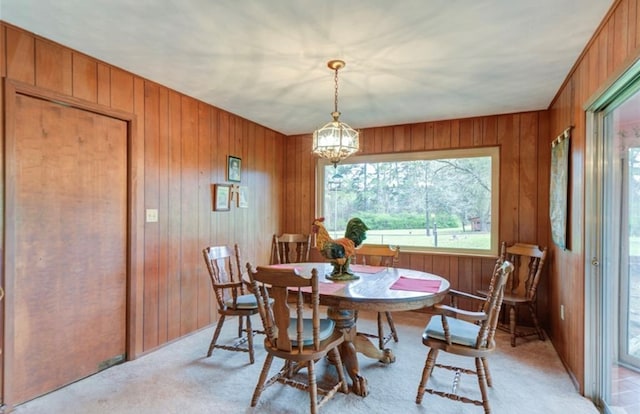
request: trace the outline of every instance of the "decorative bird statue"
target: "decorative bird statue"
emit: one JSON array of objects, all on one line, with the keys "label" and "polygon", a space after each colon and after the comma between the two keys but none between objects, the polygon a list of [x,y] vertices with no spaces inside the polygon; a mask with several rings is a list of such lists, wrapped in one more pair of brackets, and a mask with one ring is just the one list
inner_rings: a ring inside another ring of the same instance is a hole
[{"label": "decorative bird statue", "polygon": [[360,246],[366,238],[366,231],[370,230],[360,218],[351,218],[347,224],[345,232],[345,237],[337,239],[332,239],[324,226],[324,217],[314,219],[312,226],[312,230],[316,235],[316,247],[322,255],[332,263],[333,267],[332,274],[326,277],[333,280],[352,280],[360,278],[349,270],[349,266],[352,258],[355,254],[355,249]]}]

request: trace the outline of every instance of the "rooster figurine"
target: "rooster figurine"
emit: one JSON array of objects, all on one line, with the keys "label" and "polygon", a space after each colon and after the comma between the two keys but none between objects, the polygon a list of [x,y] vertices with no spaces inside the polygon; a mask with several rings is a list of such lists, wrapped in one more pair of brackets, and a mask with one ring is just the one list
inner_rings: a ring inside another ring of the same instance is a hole
[{"label": "rooster figurine", "polygon": [[332,263],[333,267],[332,274],[326,277],[333,280],[352,280],[360,278],[350,271],[349,266],[352,258],[355,254],[355,249],[360,246],[366,238],[366,231],[370,230],[360,218],[351,218],[347,224],[344,238],[332,239],[324,226],[324,217],[314,219],[312,227],[313,233],[316,233],[316,247],[322,255]]}]

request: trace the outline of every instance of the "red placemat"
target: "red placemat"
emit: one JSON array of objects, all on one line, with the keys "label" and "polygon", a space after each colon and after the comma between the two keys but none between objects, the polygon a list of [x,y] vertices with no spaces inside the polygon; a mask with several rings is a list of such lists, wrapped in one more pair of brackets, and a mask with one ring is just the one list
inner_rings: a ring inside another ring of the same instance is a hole
[{"label": "red placemat", "polygon": [[350,269],[355,272],[364,273],[374,274],[382,271],[386,269],[386,267],[364,265],[352,264],[351,266],[350,264]]},{"label": "red placemat", "polygon": [[438,292],[440,288],[441,282],[440,280],[424,279],[408,278],[410,277],[401,276],[389,289],[399,290],[414,291],[434,293]]}]

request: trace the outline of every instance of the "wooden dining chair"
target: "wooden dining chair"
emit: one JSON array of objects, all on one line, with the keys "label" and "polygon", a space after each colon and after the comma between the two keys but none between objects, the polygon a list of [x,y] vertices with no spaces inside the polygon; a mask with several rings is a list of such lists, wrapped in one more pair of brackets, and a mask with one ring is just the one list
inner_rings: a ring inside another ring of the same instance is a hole
[{"label": "wooden dining chair", "polygon": [[[485,414],[489,414],[491,410],[487,394],[487,387],[492,387],[492,378],[490,374],[487,358],[495,349],[495,336],[506,283],[514,268],[512,263],[498,259],[491,280],[487,298],[453,290],[448,291],[451,296],[482,302],[481,311],[467,311],[444,304],[436,304],[433,308],[434,314],[423,333],[422,338],[423,344],[430,348],[425,363],[415,402],[421,405],[425,392],[434,395],[465,403],[470,403],[484,407]],[[443,368],[454,372],[453,384],[451,388],[445,391],[427,387],[428,382],[433,373],[434,367]],[[457,388],[462,374],[476,375],[481,395],[481,401],[464,395],[459,395]],[[462,367],[456,362],[447,361],[447,365],[436,363],[440,350],[460,357],[475,358],[475,370]]]},{"label": "wooden dining chair", "polygon": [[[516,347],[516,338],[537,335],[540,340],[545,340],[544,332],[541,327],[537,315],[537,292],[547,254],[547,247],[542,248],[534,244],[517,243],[510,245],[502,242],[500,257],[514,264],[514,270],[505,291],[503,304],[508,315],[508,324],[500,324],[499,327],[510,332],[511,340],[511,346]],[[533,329],[518,324],[518,309],[527,306],[533,325]],[[477,293],[482,296],[487,296],[487,290],[481,290]]]},{"label": "wooden dining chair", "polygon": [[308,262],[311,246],[311,234],[297,234],[285,233],[279,236],[274,234],[272,241],[271,264],[278,264],[293,263]]},{"label": "wooden dining chair", "polygon": [[[355,257],[351,263],[374,266],[394,267],[398,264],[400,250],[399,246],[365,244],[355,250]],[[386,311],[377,313],[377,333],[375,334],[364,332],[358,332],[361,334],[373,338],[378,338],[379,349],[384,349],[385,345],[392,339],[398,343],[398,335],[393,320],[391,312]],[[385,334],[384,324],[385,320],[389,327],[389,333]]]},{"label": "wooden dining chair", "polygon": [[[219,318],[207,353],[207,357],[211,356],[215,347],[230,351],[249,352],[250,364],[254,364],[254,355],[253,338],[254,334],[264,332],[259,330],[253,330],[250,317],[258,313],[258,306],[254,295],[248,291],[242,278],[240,255],[237,243],[233,250],[227,246],[212,246],[204,248],[202,252],[210,278],[212,289],[217,302],[217,310]],[[233,345],[217,344],[218,339],[227,316],[238,316],[238,339]]]},{"label": "wooden dining chair", "polygon": [[[266,335],[264,345],[267,355],[251,400],[251,406],[255,407],[263,391],[276,382],[299,389],[308,391],[310,398],[310,413],[316,414],[319,408],[339,391],[347,393],[348,389],[338,348],[344,341],[343,333],[335,329],[334,320],[320,318],[319,302],[318,273],[314,268],[310,278],[300,276],[295,269],[279,269],[260,267],[254,270],[249,262],[247,268]],[[337,382],[329,388],[320,386],[316,379],[316,362],[325,360],[327,354],[335,366],[338,378]],[[284,365],[277,373],[267,380],[274,357],[284,359]],[[306,380],[299,378],[298,372],[306,367],[307,373]],[[310,312],[312,317],[304,316]]]}]

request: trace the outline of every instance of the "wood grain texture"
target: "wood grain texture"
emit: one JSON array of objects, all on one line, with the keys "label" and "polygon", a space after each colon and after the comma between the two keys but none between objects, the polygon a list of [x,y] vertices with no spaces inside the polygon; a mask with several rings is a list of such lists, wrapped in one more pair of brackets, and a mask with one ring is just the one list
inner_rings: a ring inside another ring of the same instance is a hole
[{"label": "wood grain texture", "polygon": [[36,86],[51,90],[68,95],[72,95],[72,72],[71,68],[72,60],[72,55],[71,51],[59,45],[36,38],[35,49],[35,82]]},{"label": "wood grain texture", "polygon": [[15,141],[9,154],[15,179],[11,184],[14,189],[12,221],[16,224],[7,238],[15,242],[12,268],[14,307],[13,354],[16,369],[10,376],[15,385],[10,399],[21,402],[95,372],[102,361],[125,353],[127,286],[127,154],[128,130],[126,121],[34,97],[15,94],[16,110],[10,114],[16,121],[12,136]]},{"label": "wood grain texture", "polygon": [[[547,299],[549,312],[548,332],[561,358],[581,391],[584,391],[584,368],[586,358],[593,357],[584,355],[585,303],[584,299],[585,275],[584,228],[585,224],[584,207],[586,125],[583,107],[599,89],[610,82],[610,78],[620,71],[629,60],[637,58],[640,35],[638,31],[638,0],[620,0],[614,4],[569,74],[550,106],[546,142],[541,142],[541,148],[549,148],[552,140],[568,126],[572,126],[569,186],[570,215],[567,234],[570,245],[568,251],[557,248],[546,234],[549,251],[549,278],[543,287],[548,293],[539,297]],[[559,309],[562,303],[565,308],[565,320],[560,320]]]},{"label": "wood grain texture", "polygon": [[[537,213],[542,204],[538,199],[547,195],[543,191],[549,187],[546,172],[539,172],[540,166],[548,165],[548,160],[541,159],[541,153],[538,149],[540,141],[546,142],[547,136],[539,134],[548,132],[546,111],[538,111],[476,118],[430,122],[405,126],[372,128],[362,130],[364,147],[362,152],[367,154],[384,153],[392,145],[397,133],[402,134],[404,143],[411,142],[407,148],[447,149],[451,148],[496,145],[501,145],[501,156],[500,187],[503,191],[500,200],[500,241],[514,242],[521,238],[543,245],[547,242],[548,215]],[[308,223],[313,220],[315,212],[314,194],[315,188],[315,175],[302,173],[300,171],[312,171],[316,161],[310,151],[300,149],[301,142],[311,143],[309,135],[287,137],[283,152],[287,154],[288,162],[284,163],[286,191],[296,196],[283,203],[283,217],[288,226],[283,232],[305,233],[309,231]],[[491,258],[475,258],[417,253],[402,251],[400,255],[400,266],[438,274],[448,279],[454,289],[460,289],[472,292],[488,286],[495,259]],[[547,318],[547,309],[539,308],[539,315],[544,322]],[[311,261],[318,258],[317,252],[312,248]],[[368,143],[373,136],[374,145]],[[286,217],[296,217],[294,222]]]},{"label": "wood grain texture", "polygon": [[[237,242],[252,247],[243,251],[243,260],[259,263],[268,259],[270,235],[283,232],[307,232],[314,215],[314,160],[310,153],[310,135],[287,137],[215,108],[210,120],[200,119],[202,112],[182,111],[182,94],[158,85],[158,110],[148,115],[145,106],[145,81],[133,74],[97,61],[3,22],[0,26],[0,73],[7,78],[67,93],[71,81],[73,96],[136,114],[137,154],[132,171],[137,176],[131,192],[139,205],[152,207],[145,198],[148,181],[158,182],[151,201],[160,211],[156,244],[144,244],[147,228],[140,211],[135,227],[144,247],[133,258],[136,282],[140,287],[131,318],[139,322],[132,330],[133,345],[129,353],[133,357],[149,351],[204,323],[198,299],[189,304],[184,301],[188,297],[200,298],[198,276],[201,259],[185,251],[202,242],[208,233],[212,244]],[[542,291],[539,300],[548,300],[548,305],[540,309],[542,319],[562,359],[582,389],[584,358],[584,303],[581,294],[584,284],[583,226],[584,222],[584,113],[581,106],[627,60],[636,54],[640,41],[638,0],[621,0],[616,3],[559,91],[548,111],[511,114],[366,129],[362,131],[362,154],[375,154],[402,148],[414,151],[438,148],[472,147],[494,142],[501,147],[501,188],[523,188],[526,193],[515,198],[501,196],[500,240],[512,241],[524,236],[550,248],[549,273],[546,296]],[[570,251],[557,250],[550,244],[547,213],[549,142],[572,122],[576,125],[572,138],[571,183],[570,197],[572,205],[569,236],[572,246]],[[226,156],[240,150],[254,206],[247,211],[211,212],[206,220],[200,205],[211,191],[200,176],[200,156],[207,134],[210,141],[208,175],[212,183],[225,181]],[[486,284],[486,273],[482,269],[492,265],[493,260],[450,256],[447,265],[433,255],[402,253],[400,261],[409,267],[425,271],[436,269],[447,272],[453,286],[473,288]],[[155,321],[148,327],[142,323],[145,312],[143,287],[146,282],[157,285],[157,308],[146,317]],[[182,145],[184,122],[195,122],[197,145]],[[566,306],[568,319],[561,324],[557,310],[561,302]],[[533,159],[520,159],[524,148],[536,149]],[[246,145],[259,145],[262,139],[265,151],[252,151]],[[146,274],[146,260],[157,261],[150,274]],[[155,166],[150,165],[148,150],[157,152]],[[161,138],[149,136],[146,125],[151,126]],[[210,132],[200,127],[200,122],[211,122]],[[209,323],[215,322],[215,311],[210,311]],[[146,116],[155,116],[156,120],[145,120]],[[145,336],[151,342],[144,347]]]},{"label": "wood grain texture", "polygon": [[[128,318],[130,324],[128,358],[135,358],[181,336],[214,323],[218,317],[212,306],[206,271],[200,252],[204,245],[239,243],[244,261],[267,263],[271,237],[281,227],[282,167],[285,157],[280,150],[284,137],[278,133],[115,67],[5,23],[1,23],[1,72],[9,78],[133,114],[136,141],[132,143],[130,174],[133,184],[129,191],[129,203],[134,204],[136,213],[131,223],[132,243],[141,247],[134,250],[129,267],[135,292]],[[210,184],[226,182],[226,156],[236,154],[243,159],[243,185],[249,186],[251,204],[248,209],[233,208],[227,212],[212,212]],[[158,222],[145,224],[144,211],[147,207],[159,210]],[[306,142],[299,150],[307,151]],[[306,167],[307,175],[314,167]]]}]

